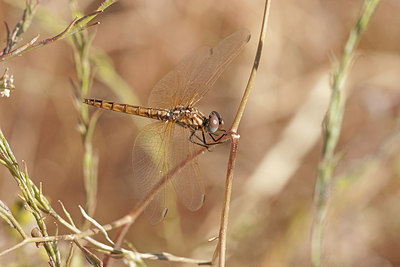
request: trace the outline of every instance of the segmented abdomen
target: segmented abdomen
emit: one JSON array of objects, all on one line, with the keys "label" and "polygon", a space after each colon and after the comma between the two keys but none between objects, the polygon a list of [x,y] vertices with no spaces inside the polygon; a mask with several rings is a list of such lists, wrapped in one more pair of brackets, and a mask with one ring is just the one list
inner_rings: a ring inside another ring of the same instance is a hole
[{"label": "segmented abdomen", "polygon": [[85,99],[84,102],[85,103],[96,107],[119,112],[131,114],[154,119],[166,121],[170,118],[170,114],[169,110],[158,108],[151,108],[118,103],[117,102],[107,101],[95,99]]}]

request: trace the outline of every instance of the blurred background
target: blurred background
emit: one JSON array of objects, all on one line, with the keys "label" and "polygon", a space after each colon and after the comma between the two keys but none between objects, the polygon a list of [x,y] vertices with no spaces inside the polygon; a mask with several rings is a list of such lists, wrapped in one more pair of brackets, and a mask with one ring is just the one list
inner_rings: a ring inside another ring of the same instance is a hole
[{"label": "blurred background", "polygon": [[[329,99],[332,68],[340,54],[350,29],[356,21],[362,1],[293,0],[272,2],[269,28],[258,74],[239,131],[241,136],[236,167],[228,234],[227,266],[310,266],[310,240],[312,224],[314,189],[322,142],[322,123]],[[400,228],[399,130],[398,119],[400,104],[400,1],[390,0],[381,2],[363,37],[346,83],[347,103],[338,151],[341,157],[332,186],[330,207],[325,230],[324,259],[326,266],[400,266]],[[202,45],[214,46],[225,37],[241,28],[248,28],[252,34],[252,40],[197,106],[206,114],[215,109],[223,116],[227,129],[232,123],[252,66],[262,19],[264,1],[200,0],[140,1],[119,1],[94,20],[102,23],[88,31],[94,36],[91,52],[102,51],[108,55],[116,71],[129,87],[131,94],[123,100],[115,92],[120,89],[107,87],[98,73],[87,96],[133,104],[145,104],[153,86],[185,56]],[[0,64],[1,74],[7,66],[14,76],[16,89],[9,98],[0,98],[0,126],[19,162],[25,161],[33,182],[43,184],[43,191],[58,212],[62,211],[57,201],[61,200],[76,222],[82,221],[78,206],[85,203],[82,168],[83,144],[78,128],[79,116],[74,101],[72,82],[77,82],[71,47],[63,40]],[[174,192],[169,193],[169,211],[164,221],[154,227],[141,215],[126,237],[139,251],[152,253],[164,251],[181,256],[210,260],[216,244],[206,241],[218,234],[229,148],[229,144],[223,144],[200,157],[200,165],[206,185],[206,202],[198,212],[190,212],[176,199]],[[132,147],[138,131],[148,120],[143,118],[133,119],[127,115],[104,110],[94,131],[93,150],[99,155],[98,202],[94,218],[103,224],[114,221],[129,212],[137,202],[132,185]],[[43,39],[56,35],[49,30],[49,25],[61,31],[71,19],[68,1],[41,0],[38,12],[23,39],[26,43],[38,34]],[[39,263],[46,264],[39,256],[33,244],[1,258],[0,263],[18,266],[35,266]],[[6,168],[0,167],[0,199],[10,207],[17,201],[19,189]],[[23,11],[16,5],[24,5],[25,0],[0,2],[0,20],[13,28],[20,19]],[[6,224],[0,223],[0,251],[21,241]],[[86,14],[95,9],[100,1],[80,1],[81,9]],[[187,266],[175,263],[147,261],[148,266]],[[1,26],[0,37],[4,47],[7,31]],[[26,215],[25,231],[30,232],[32,220]],[[70,233],[60,226],[60,233]],[[124,265],[115,259],[114,266]],[[49,14],[55,17],[49,22]]]}]

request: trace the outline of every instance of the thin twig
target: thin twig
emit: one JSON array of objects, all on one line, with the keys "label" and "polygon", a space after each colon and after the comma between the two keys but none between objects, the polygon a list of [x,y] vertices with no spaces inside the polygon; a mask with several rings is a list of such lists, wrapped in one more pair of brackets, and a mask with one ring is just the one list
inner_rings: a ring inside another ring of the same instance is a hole
[{"label": "thin twig", "polygon": [[59,199],[58,203],[59,202],[62,208],[64,213],[69,221],[71,225],[75,227],[75,223],[74,223],[72,218],[70,214],[66,209],[62,202]]},{"label": "thin twig", "polygon": [[[100,247],[94,248],[95,250],[110,254],[117,255],[122,255],[129,256],[130,259],[137,261],[141,259],[160,260],[164,260],[168,261],[188,263],[193,263],[201,265],[209,265],[211,262],[204,260],[200,260],[182,257],[176,256],[169,253],[164,252],[158,253],[141,253],[120,248],[119,249],[104,245]],[[0,252],[0,257],[5,255],[15,250],[28,244],[35,243],[43,243],[53,241],[58,241],[62,240],[67,241],[73,241],[81,250],[82,248],[86,255],[95,255],[86,248],[80,245],[80,243],[76,240],[78,240],[74,234],[68,235],[51,236],[43,237],[37,237],[27,238],[15,245],[10,248]]]},{"label": "thin twig", "polygon": [[111,243],[112,245],[116,245],[114,243],[109,237],[107,233],[103,227],[102,227],[100,223],[99,223],[88,215],[80,205],[79,204],[79,208],[83,217],[91,223],[97,228],[99,229],[102,234],[103,234],[107,241]]},{"label": "thin twig", "polygon": [[265,0],[265,6],[263,16],[263,20],[260,34],[256,53],[255,58],[249,79],[244,93],[235,117],[234,121],[230,130],[232,132],[237,133],[238,128],[246,106],[255,78],[258,68],[261,57],[262,49],[264,45],[264,42],[267,30],[271,0]]},{"label": "thin twig", "polygon": [[28,238],[28,236],[24,231],[19,223],[15,218],[8,207],[1,201],[0,202],[0,217],[8,223],[9,223],[11,227],[15,228],[19,234],[20,234],[23,239]]},{"label": "thin twig", "polygon": [[193,264],[202,265],[211,265],[211,262],[209,261],[200,260],[189,258],[176,256],[169,253],[163,252],[161,253],[155,253],[153,254],[149,253],[145,254],[141,254],[142,259],[161,260],[169,261],[173,262],[177,262]]},{"label": "thin twig", "polygon": [[225,266],[226,252],[226,242],[227,232],[228,218],[231,198],[233,177],[236,159],[237,149],[240,136],[237,134],[232,134],[232,138],[230,154],[227,170],[227,174],[225,186],[225,192],[223,209],[221,217],[220,229],[219,234],[218,244],[213,256],[212,262],[214,262],[219,253],[219,266],[221,267]]},{"label": "thin twig", "polygon": [[70,248],[68,254],[65,266],[67,267],[71,266],[72,259],[73,257],[74,247],[72,241],[70,244]]},{"label": "thin twig", "polygon": [[270,8],[271,0],[266,0],[265,5],[262,25],[259,38],[258,46],[249,80],[248,82],[235,118],[230,130],[231,144],[230,158],[229,158],[227,171],[225,191],[224,204],[221,216],[221,223],[219,233],[219,240],[215,251],[213,255],[212,262],[214,262],[219,254],[219,266],[221,267],[225,266],[226,238],[228,222],[229,208],[230,203],[232,186],[234,170],[236,158],[237,148],[240,136],[237,133],[238,128],[246,106],[256,75],[261,57],[262,50],[266,34]]},{"label": "thin twig", "polygon": [[19,38],[29,27],[35,14],[37,8],[39,4],[38,0],[35,1],[29,0],[24,4],[26,5],[21,19],[17,24],[12,32],[11,33],[8,26],[6,22],[5,24],[7,31],[7,41],[6,46],[0,54],[0,56],[1,56],[10,52],[15,46],[18,42],[20,38]]},{"label": "thin twig", "polygon": [[83,17],[79,19],[75,18],[66,29],[57,35],[53,37],[43,40],[37,43],[35,39],[28,43],[22,46],[0,56],[0,62],[11,59],[12,58],[24,54],[33,50],[54,42],[68,37],[78,32],[85,30],[90,27],[97,25],[98,23],[96,22],[92,24],[86,24],[91,20],[103,11],[97,11]]},{"label": "thin twig", "polygon": [[93,253],[88,249],[83,246],[76,240],[74,240],[74,242],[79,249],[84,253],[86,259],[91,265],[96,266],[102,267],[103,265],[100,259]]},{"label": "thin twig", "polygon": [[[34,243],[35,241],[31,241],[33,238],[28,238],[26,239],[25,239],[21,242],[13,246],[12,247],[1,252],[0,253],[0,257],[5,255],[17,249],[18,248],[23,246],[29,243]],[[35,242],[43,242],[41,241],[37,241]]]}]

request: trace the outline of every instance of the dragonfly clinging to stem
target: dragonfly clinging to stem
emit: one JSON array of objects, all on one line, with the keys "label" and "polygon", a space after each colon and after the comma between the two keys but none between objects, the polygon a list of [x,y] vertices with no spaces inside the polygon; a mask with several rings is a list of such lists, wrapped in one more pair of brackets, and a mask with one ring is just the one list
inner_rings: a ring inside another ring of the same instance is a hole
[{"label": "dragonfly clinging to stem", "polygon": [[[161,178],[195,152],[197,146],[207,146],[219,143],[224,133],[222,129],[223,120],[215,110],[207,117],[195,107],[196,103],[209,91],[218,78],[226,68],[241,51],[250,38],[250,33],[246,30],[240,30],[227,37],[213,48],[205,46],[197,50],[185,58],[170,72],[160,80],[152,90],[147,106],[137,106],[96,99],[85,99],[83,103],[101,108],[159,120],[144,127],[137,136],[133,150],[133,166],[135,189],[142,198],[146,196]],[[172,180],[176,192],[179,198],[188,209],[193,211],[198,209],[202,206],[205,196],[204,184],[199,174],[197,161],[195,157],[190,163],[183,166],[175,175]],[[166,213],[166,191],[164,187],[155,197],[144,211],[151,223],[155,224],[163,219]]]}]

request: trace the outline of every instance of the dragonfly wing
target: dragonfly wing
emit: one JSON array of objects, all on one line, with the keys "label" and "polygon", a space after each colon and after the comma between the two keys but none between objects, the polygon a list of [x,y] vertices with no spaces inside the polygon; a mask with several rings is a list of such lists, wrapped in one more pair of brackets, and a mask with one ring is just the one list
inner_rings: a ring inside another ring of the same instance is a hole
[{"label": "dragonfly wing", "polygon": [[[136,139],[133,151],[133,168],[135,187],[137,194],[143,199],[151,192],[157,183],[175,167],[185,162],[186,163],[172,178],[173,185],[178,197],[185,206],[191,210],[196,210],[200,208],[204,201],[205,193],[204,184],[199,174],[198,164],[196,158],[191,159],[196,147],[193,143],[189,141],[191,132],[186,128],[181,127],[172,122],[157,122],[148,125],[141,131]],[[146,208],[144,212],[152,224],[160,222],[164,217],[167,211],[166,194],[165,185]]]},{"label": "dragonfly wing", "polygon": [[162,78],[155,86],[151,92],[148,103],[148,106],[154,106],[164,108],[173,108],[179,105],[184,105],[185,94],[189,93],[188,90],[190,87],[188,83],[188,72],[192,73],[200,70],[201,64],[209,55],[210,47],[201,47],[191,54],[183,59],[176,67]]},{"label": "dragonfly wing", "polygon": [[[170,169],[169,164],[170,161],[169,156],[170,134],[168,134],[174,126],[173,123],[156,122],[148,125],[143,128],[137,137],[135,143],[133,150],[133,173],[136,192],[141,199],[145,198],[153,189],[163,176],[167,174]],[[144,212],[152,224],[155,224],[161,221],[164,217],[167,211],[166,204],[166,192],[165,185],[146,208]]]},{"label": "dragonfly wing", "polygon": [[171,139],[172,146],[170,159],[173,159],[173,165],[177,166],[189,158],[191,159],[179,171],[172,180],[176,193],[183,204],[190,210],[194,211],[199,209],[203,204],[205,196],[205,190],[203,180],[200,175],[197,158],[192,158],[196,149],[200,149],[200,147],[195,145],[191,142],[189,140],[191,132],[186,128],[176,126]]},{"label": "dragonfly wing", "polygon": [[177,105],[192,106],[198,102],[210,89],[229,64],[232,62],[241,51],[246,43],[250,40],[250,34],[248,30],[241,30],[232,34],[223,40],[215,48],[203,47],[197,50],[182,60],[177,67],[165,76],[153,89],[149,101],[149,105],[159,106],[165,108],[175,107]]}]

